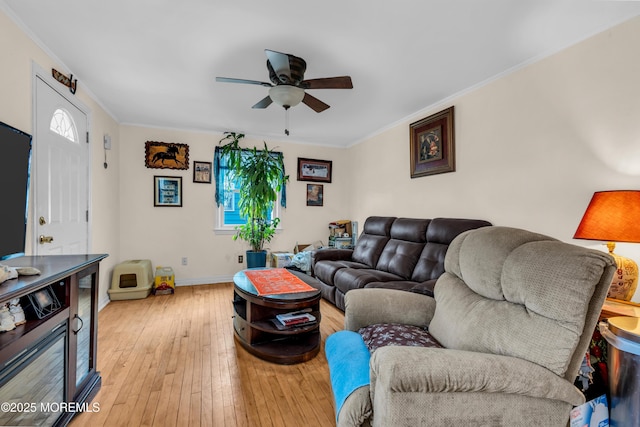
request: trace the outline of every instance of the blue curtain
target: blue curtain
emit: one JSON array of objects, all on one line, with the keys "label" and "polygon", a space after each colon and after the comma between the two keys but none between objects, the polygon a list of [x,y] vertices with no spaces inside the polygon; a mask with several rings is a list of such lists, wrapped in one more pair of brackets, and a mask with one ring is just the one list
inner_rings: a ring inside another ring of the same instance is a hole
[{"label": "blue curtain", "polygon": [[[213,169],[215,184],[215,200],[218,207],[224,202],[224,176],[228,168],[222,157],[222,152],[221,147],[217,146],[216,145],[214,153]],[[282,207],[286,209],[286,185],[283,185],[281,189],[280,202]],[[284,157],[282,152],[273,152],[273,155],[277,157],[282,164],[283,176],[287,174],[284,171]]]}]

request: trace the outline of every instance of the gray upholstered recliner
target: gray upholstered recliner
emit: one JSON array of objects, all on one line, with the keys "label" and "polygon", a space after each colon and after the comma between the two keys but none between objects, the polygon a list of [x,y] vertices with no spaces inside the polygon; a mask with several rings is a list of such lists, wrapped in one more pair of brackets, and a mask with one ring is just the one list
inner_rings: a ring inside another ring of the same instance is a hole
[{"label": "gray upholstered recliner", "polygon": [[[345,329],[329,337],[326,344],[334,391],[358,371],[352,363],[369,363],[369,384],[362,383],[347,393],[337,415],[338,426],[366,425],[383,426],[567,426],[571,408],[584,402],[584,396],[573,384],[587,349],[615,268],[612,258],[608,254],[561,242],[542,235],[507,227],[487,227],[462,233],[451,244],[445,258],[445,272],[437,281],[434,297],[387,289],[356,289],[346,295]],[[338,339],[343,333],[360,338],[351,331],[363,331],[375,324],[402,324],[422,327],[445,348],[386,345],[372,352],[369,359],[343,355],[352,345]],[[340,366],[348,358],[353,366]]]}]

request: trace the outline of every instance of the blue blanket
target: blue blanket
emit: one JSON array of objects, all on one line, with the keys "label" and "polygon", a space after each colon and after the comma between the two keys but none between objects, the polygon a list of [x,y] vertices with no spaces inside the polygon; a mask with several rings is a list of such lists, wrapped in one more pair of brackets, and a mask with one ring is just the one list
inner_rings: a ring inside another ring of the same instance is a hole
[{"label": "blue blanket", "polygon": [[370,354],[360,334],[347,330],[334,333],[327,338],[325,345],[325,352],[329,367],[331,380],[331,384],[335,402],[336,412],[336,420],[343,404],[350,394],[357,389],[370,383],[369,370],[369,364]]}]

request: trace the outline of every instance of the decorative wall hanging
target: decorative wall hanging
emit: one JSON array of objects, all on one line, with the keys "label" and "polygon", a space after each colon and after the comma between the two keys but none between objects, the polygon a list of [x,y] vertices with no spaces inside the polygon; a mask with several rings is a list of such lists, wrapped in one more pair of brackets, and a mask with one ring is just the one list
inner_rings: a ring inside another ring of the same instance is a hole
[{"label": "decorative wall hanging", "polygon": [[307,206],[323,206],[323,185],[319,184],[307,184]]},{"label": "decorative wall hanging", "polygon": [[154,176],[154,206],[158,207],[163,206],[182,207],[182,177],[162,176]]},{"label": "decorative wall hanging", "polygon": [[208,162],[194,161],[193,170],[194,168],[193,175],[193,183],[212,183],[212,173],[211,175],[212,162]]},{"label": "decorative wall hanging", "polygon": [[332,177],[332,161],[302,158],[298,158],[298,166],[297,181],[307,181],[331,183]]},{"label": "decorative wall hanging", "polygon": [[454,134],[454,106],[411,124],[410,129],[410,170],[412,178],[455,171]]},{"label": "decorative wall hanging", "polygon": [[69,88],[71,93],[74,94],[76,93],[77,85],[77,79],[73,80],[73,74],[71,74],[67,77],[55,69],[52,68],[52,76],[59,82]]},{"label": "decorative wall hanging", "polygon": [[189,148],[187,144],[169,143],[150,141],[145,142],[145,166],[148,168],[171,169],[180,169],[185,170],[189,168]]}]

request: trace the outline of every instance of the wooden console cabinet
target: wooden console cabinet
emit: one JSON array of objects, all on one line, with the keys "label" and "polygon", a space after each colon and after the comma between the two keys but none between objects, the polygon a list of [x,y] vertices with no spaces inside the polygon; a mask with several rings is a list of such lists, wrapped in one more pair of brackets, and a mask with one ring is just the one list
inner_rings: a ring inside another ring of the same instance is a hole
[{"label": "wooden console cabinet", "polygon": [[[0,284],[0,304],[4,305],[14,298],[19,298],[28,322],[10,331],[0,333],[0,425],[67,425],[78,411],[96,411],[100,408],[90,403],[101,385],[101,378],[96,366],[99,263],[107,254],[87,255],[27,256],[1,262],[12,267],[35,267],[42,273],[34,276],[20,276]],[[34,298],[39,298],[46,310],[32,308]],[[52,299],[56,304],[48,304]]]}]

